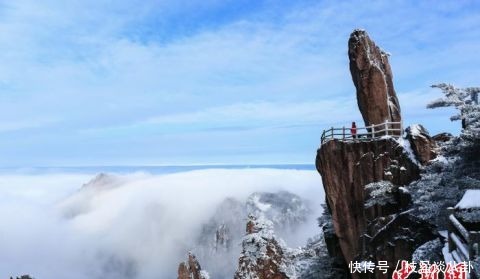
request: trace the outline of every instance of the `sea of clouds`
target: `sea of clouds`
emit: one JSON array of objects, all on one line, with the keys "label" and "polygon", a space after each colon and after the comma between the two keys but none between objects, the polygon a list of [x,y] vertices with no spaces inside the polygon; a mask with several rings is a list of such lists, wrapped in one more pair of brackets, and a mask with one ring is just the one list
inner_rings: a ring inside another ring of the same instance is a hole
[{"label": "sea of clouds", "polygon": [[[194,250],[202,225],[208,222],[218,205],[229,196],[243,202],[253,192],[268,192],[289,191],[311,202],[312,213],[302,227],[283,235],[289,246],[297,246],[305,243],[307,239],[319,233],[316,217],[320,216],[324,195],[319,175],[315,171],[276,169],[209,169],[158,175],[139,173],[109,176],[85,187],[81,186],[95,178],[90,174],[54,174],[34,175],[0,174],[0,279],[29,273],[37,279],[90,279],[94,278],[111,279],[133,278],[144,279],[162,279],[175,278],[179,262],[184,260],[188,250]],[[245,223],[245,216],[238,216],[238,222]],[[237,265],[226,260],[225,265]],[[209,266],[203,266],[207,271]]]}]

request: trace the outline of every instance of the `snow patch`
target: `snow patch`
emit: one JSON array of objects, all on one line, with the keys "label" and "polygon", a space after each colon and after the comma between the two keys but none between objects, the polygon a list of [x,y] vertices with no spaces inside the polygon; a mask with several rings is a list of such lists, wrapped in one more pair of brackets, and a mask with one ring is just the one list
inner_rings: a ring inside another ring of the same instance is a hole
[{"label": "snow patch", "polygon": [[457,204],[454,209],[467,209],[480,208],[480,190],[473,190],[469,189],[471,190],[467,190],[462,198]]},{"label": "snow patch", "polygon": [[418,161],[412,149],[410,142],[402,137],[401,137],[396,140],[399,145],[403,147],[404,151],[412,162],[416,164],[417,166],[422,167],[422,166]]},{"label": "snow patch", "polygon": [[410,126],[410,131],[411,135],[415,137],[419,137],[423,135],[424,132],[423,131],[424,129],[418,124],[414,124]]},{"label": "snow patch", "polygon": [[376,205],[394,204],[395,200],[392,195],[396,188],[391,182],[387,181],[381,181],[377,182],[374,182],[366,185],[365,188],[369,193],[369,197],[365,203],[365,207],[370,207]]},{"label": "snow patch", "polygon": [[203,270],[202,271],[201,269],[200,274],[201,279],[210,279],[210,277],[207,271]]}]

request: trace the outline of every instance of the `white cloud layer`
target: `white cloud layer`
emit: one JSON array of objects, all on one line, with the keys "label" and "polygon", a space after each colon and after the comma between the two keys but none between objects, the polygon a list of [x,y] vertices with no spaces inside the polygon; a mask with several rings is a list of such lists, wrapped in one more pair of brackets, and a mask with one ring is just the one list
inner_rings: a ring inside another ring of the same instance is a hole
[{"label": "white cloud layer", "polygon": [[[295,245],[304,242],[306,238],[319,232],[315,219],[318,215],[324,199],[320,178],[316,172],[308,171],[261,169],[249,169],[229,170],[213,169],[164,175],[135,174],[117,177],[115,181],[97,189],[77,191],[81,185],[92,178],[86,175],[1,175],[0,180],[0,217],[2,224],[0,231],[0,277],[7,278],[12,275],[28,273],[39,279],[64,278],[76,279],[97,278],[107,279],[136,278],[142,279],[165,278],[176,278],[177,265],[185,256],[188,249],[193,249],[201,227],[212,215],[217,205],[227,197],[243,200],[254,191],[273,191],[286,190],[312,201],[315,211],[301,234],[293,234],[288,237]],[[238,222],[244,222],[244,217],[238,215]]]}]

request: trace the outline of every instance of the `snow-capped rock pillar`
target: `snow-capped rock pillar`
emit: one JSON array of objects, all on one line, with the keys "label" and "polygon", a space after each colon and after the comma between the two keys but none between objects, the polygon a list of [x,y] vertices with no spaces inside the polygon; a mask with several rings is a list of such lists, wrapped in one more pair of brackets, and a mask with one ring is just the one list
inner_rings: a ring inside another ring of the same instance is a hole
[{"label": "snow-capped rock pillar", "polygon": [[180,264],[178,268],[178,279],[209,279],[209,276],[207,272],[201,269],[200,265],[198,261],[195,256],[191,253],[190,254],[189,252],[187,261],[180,263]]},{"label": "snow-capped rock pillar", "polygon": [[284,244],[276,239],[273,233],[273,223],[262,216],[249,215],[246,230],[246,234],[242,242],[242,252],[239,261],[238,268],[233,279],[244,279],[248,278],[263,279],[288,279],[297,277],[288,275],[289,266],[292,265],[287,262],[286,251]]},{"label": "snow-capped rock pillar", "polygon": [[393,84],[392,71],[388,59],[388,54],[382,50],[371,40],[366,32],[362,30],[354,30],[350,36],[348,43],[348,53],[350,61],[350,69],[353,82],[356,88],[357,102],[366,126],[374,124],[380,124],[386,121],[393,122],[401,122],[401,112],[399,102],[396,95]]}]

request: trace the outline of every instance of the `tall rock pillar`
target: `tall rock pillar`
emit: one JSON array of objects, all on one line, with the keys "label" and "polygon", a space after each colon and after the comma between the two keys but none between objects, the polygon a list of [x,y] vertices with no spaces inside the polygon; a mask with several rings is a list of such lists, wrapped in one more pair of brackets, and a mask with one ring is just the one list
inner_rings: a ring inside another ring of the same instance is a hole
[{"label": "tall rock pillar", "polygon": [[393,122],[401,122],[401,114],[399,102],[396,95],[393,84],[392,71],[388,59],[388,54],[382,50],[372,41],[364,30],[356,29],[350,36],[348,43],[348,54],[350,61],[350,69],[353,82],[356,88],[357,99],[358,105],[366,126],[374,124],[380,124],[386,121]]},{"label": "tall rock pillar", "polygon": [[[413,154],[408,140],[391,137],[364,137],[357,140],[331,139],[322,143],[317,152],[316,163],[317,170],[321,174],[327,202],[331,213],[333,226],[340,249],[344,262],[371,260],[375,262],[386,261],[391,265],[395,265],[399,260],[409,260],[415,249],[433,237],[427,224],[420,220],[409,210],[411,199],[407,185],[420,177],[420,167],[414,155],[428,153],[430,147],[421,146],[428,140],[420,128],[412,129],[412,142],[416,143],[417,154]],[[366,125],[381,124],[385,122],[401,122],[400,107],[393,87],[392,74],[388,60],[388,55],[377,47],[364,31],[356,30],[351,34],[348,44],[349,48],[350,68],[353,81],[357,90],[357,102]],[[383,279],[392,278],[393,266],[385,274],[381,272],[369,273],[367,278]],[[353,279],[365,278],[355,274],[350,274]],[[420,162],[425,163],[431,158],[426,157]],[[389,128],[400,128],[391,124]]]}]

